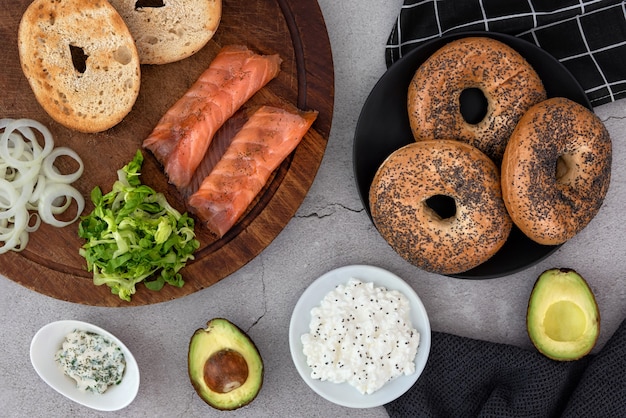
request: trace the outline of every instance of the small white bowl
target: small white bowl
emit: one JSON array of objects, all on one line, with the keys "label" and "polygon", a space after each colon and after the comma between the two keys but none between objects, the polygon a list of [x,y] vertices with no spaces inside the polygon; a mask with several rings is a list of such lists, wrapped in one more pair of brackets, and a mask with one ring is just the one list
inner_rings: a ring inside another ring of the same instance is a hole
[{"label": "small white bowl", "polygon": [[[325,274],[312,283],[301,296],[296,304],[291,318],[289,332],[289,341],[292,358],[296,368],[304,381],[318,394],[328,400],[339,405],[355,408],[369,408],[383,405],[392,401],[400,396],[410,389],[420,376],[427,362],[431,344],[431,330],[427,313],[419,297],[410,285],[397,276],[381,268],[364,265],[353,265],[336,269]],[[347,283],[351,278],[357,279],[363,282],[373,282],[376,287],[384,287],[389,290],[398,290],[406,296],[410,304],[410,316],[413,327],[420,333],[420,341],[415,360],[415,370],[413,374],[400,376],[389,382],[372,394],[362,394],[354,387],[347,383],[339,384],[312,378],[311,371],[303,351],[301,336],[309,331],[311,309],[319,305],[323,298],[338,285]]]},{"label": "small white bowl", "polygon": [[[116,411],[128,406],[134,399],[138,391],[140,379],[139,369],[134,357],[127,347],[116,337],[100,327],[84,322],[73,320],[62,320],[45,325],[33,337],[30,348],[30,357],[32,365],[39,376],[50,386],[55,390],[73,401],[93,409],[101,411]],[[66,335],[75,330],[80,330],[98,333],[120,347],[125,357],[126,367],[124,375],[120,384],[109,387],[104,393],[100,394],[80,391],[76,386],[76,382],[65,374],[55,361],[55,354],[61,347]]]}]

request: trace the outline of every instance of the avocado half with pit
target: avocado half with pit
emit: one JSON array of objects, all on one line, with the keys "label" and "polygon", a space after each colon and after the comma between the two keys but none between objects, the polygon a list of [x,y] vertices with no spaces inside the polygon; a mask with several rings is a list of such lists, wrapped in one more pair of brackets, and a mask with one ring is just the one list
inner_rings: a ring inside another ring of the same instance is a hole
[{"label": "avocado half with pit", "polygon": [[600,315],[594,294],[582,276],[572,269],[556,268],[543,272],[536,281],[529,300],[527,314],[527,328],[528,334],[535,347],[543,354],[552,359],[562,361],[576,360],[588,354],[596,344],[600,331]]},{"label": "avocado half with pit", "polygon": [[209,321],[206,329],[197,329],[190,340],[188,356],[188,370],[191,383],[200,397],[211,406],[220,410],[233,410],[249,404],[256,397],[262,386],[264,371],[262,359],[256,346],[246,333],[226,319],[216,318]]}]

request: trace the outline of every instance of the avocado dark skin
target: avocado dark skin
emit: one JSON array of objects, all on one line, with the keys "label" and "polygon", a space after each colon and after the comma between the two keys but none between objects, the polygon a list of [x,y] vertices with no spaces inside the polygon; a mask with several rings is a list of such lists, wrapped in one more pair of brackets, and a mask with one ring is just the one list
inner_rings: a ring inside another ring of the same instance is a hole
[{"label": "avocado dark skin", "polygon": [[188,358],[188,371],[191,382],[198,395],[209,405],[220,410],[232,410],[245,406],[255,399],[262,386],[264,371],[262,359],[256,346],[247,334],[231,322],[223,318],[215,318],[207,322],[207,328],[196,330],[190,340]]}]

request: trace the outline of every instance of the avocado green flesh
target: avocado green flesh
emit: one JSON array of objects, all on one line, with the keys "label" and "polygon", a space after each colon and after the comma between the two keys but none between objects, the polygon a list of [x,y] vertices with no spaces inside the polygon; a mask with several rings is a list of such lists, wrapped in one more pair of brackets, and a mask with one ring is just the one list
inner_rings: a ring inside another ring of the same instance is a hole
[{"label": "avocado green flesh", "polygon": [[551,269],[542,273],[535,284],[529,300],[527,316],[527,326],[529,337],[537,349],[546,356],[555,360],[574,360],[582,357],[591,351],[597,340],[600,328],[600,319],[597,304],[593,293],[582,276],[570,269]]},{"label": "avocado green flesh", "polygon": [[[217,318],[207,322],[207,329],[198,329],[191,338],[188,356],[188,365],[190,380],[199,396],[212,407],[222,410],[233,410],[248,404],[256,397],[262,385],[264,372],[262,360],[256,347],[250,338],[240,329],[225,319]],[[208,385],[204,375],[206,361],[215,353],[229,349],[240,353],[246,361],[248,368],[247,378],[242,385],[224,393],[220,393],[211,389]]]}]

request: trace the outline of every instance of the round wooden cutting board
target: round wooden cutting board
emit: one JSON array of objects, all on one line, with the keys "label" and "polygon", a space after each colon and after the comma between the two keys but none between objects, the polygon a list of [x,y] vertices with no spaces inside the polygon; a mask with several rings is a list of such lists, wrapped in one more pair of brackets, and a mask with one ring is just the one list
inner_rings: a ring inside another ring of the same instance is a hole
[{"label": "round wooden cutting board", "polygon": [[[170,106],[181,97],[206,68],[222,46],[240,43],[261,54],[278,53],[283,61],[280,74],[248,102],[243,108],[267,104],[295,106],[301,109],[320,111],[317,120],[298,147],[275,172],[243,218],[221,240],[214,237],[200,222],[196,222],[196,235],[202,245],[182,272],[186,284],[180,289],[167,285],[160,291],[150,291],[140,284],[131,302],[122,301],[105,286],[95,286],[84,259],[77,253],[84,242],[77,234],[77,223],[60,229],[44,225],[31,235],[26,249],[0,255],[0,274],[30,289],[61,300],[96,306],[136,306],[176,299],[212,285],[240,268],[266,248],[295,214],[313,181],[324,154],[331,126],[334,97],[334,75],[330,44],[321,12],[316,0],[267,0],[247,1],[223,0],[222,20],[215,36],[201,51],[183,61],[159,66],[143,65],[141,69],[141,90],[134,108],[120,124],[100,134],[85,134],[68,130],[51,119],[37,102],[20,67],[17,45],[17,30],[22,15],[29,4],[29,0],[14,0],[5,3],[0,10],[0,110],[0,118],[33,118],[45,124],[53,134],[56,146],[69,146],[79,154],[85,165],[85,173],[74,185],[87,200],[85,214],[91,211],[90,192],[96,185],[107,193],[117,177],[116,171],[130,161],[147,136]],[[182,212],[188,211],[183,194],[168,184],[161,167],[150,153],[144,150],[142,182],[165,194],[170,203]]]}]

